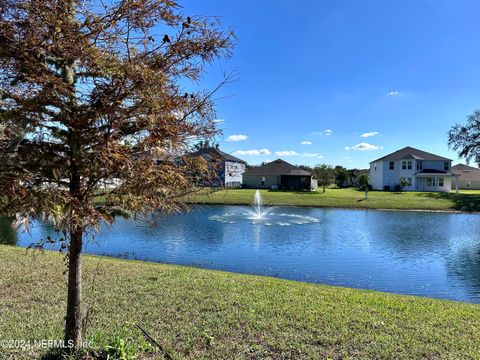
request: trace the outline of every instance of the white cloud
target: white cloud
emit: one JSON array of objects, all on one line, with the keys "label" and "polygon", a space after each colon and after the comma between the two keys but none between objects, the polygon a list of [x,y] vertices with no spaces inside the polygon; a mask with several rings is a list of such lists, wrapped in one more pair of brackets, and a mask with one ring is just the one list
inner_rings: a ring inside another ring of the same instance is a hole
[{"label": "white cloud", "polygon": [[247,135],[243,135],[239,134],[240,135],[231,135],[227,137],[226,141],[235,142],[241,141],[245,141],[249,138],[248,137]]},{"label": "white cloud", "polygon": [[238,150],[233,153],[234,155],[239,156],[245,155],[254,156],[265,155],[269,155],[272,153],[267,149],[253,149],[251,150]]},{"label": "white cloud", "polygon": [[275,152],[275,155],[278,156],[298,156],[299,154],[299,153],[289,150],[291,151],[279,151]]},{"label": "white cloud", "polygon": [[320,155],[317,153],[304,153],[300,156],[307,157],[317,157]]},{"label": "white cloud", "polygon": [[364,143],[360,143],[351,147],[345,147],[346,150],[353,149],[351,150],[362,151],[370,151],[383,149],[383,146],[371,145],[373,144],[366,143],[362,142]]},{"label": "white cloud", "polygon": [[310,141],[301,141],[301,143],[299,144],[304,145],[312,145],[312,142]]},{"label": "white cloud", "polygon": [[390,91],[386,94],[389,96],[394,96],[399,95],[399,92],[397,91]]},{"label": "white cloud", "polygon": [[217,124],[221,124],[225,123],[225,119],[214,119],[213,122]]},{"label": "white cloud", "polygon": [[322,159],[325,157],[322,155],[317,156],[318,159]]},{"label": "white cloud", "polygon": [[331,136],[333,133],[334,132],[330,129],[326,129],[322,131],[316,131],[309,134],[311,135],[320,135]]},{"label": "white cloud", "polygon": [[360,137],[365,138],[371,137],[375,136],[379,134],[379,132],[368,132],[361,134]]}]

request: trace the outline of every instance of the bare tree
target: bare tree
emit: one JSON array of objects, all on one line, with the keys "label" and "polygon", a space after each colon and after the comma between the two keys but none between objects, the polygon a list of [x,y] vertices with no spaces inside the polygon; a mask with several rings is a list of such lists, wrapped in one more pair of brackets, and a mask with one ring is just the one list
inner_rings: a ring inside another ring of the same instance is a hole
[{"label": "bare tree", "polygon": [[215,18],[184,16],[175,0],[121,0],[116,2],[63,0],[0,0],[0,126],[4,127],[0,149],[0,212],[14,214],[24,224],[39,218],[53,222],[57,231],[63,232],[68,250],[68,296],[64,339],[78,350],[82,340],[81,281],[82,277],[81,250],[87,234],[96,233],[102,221],[112,222],[114,212],[127,215],[179,211],[185,209],[180,197],[193,190],[188,174],[205,168],[201,161],[187,161],[178,166],[173,159],[187,150],[192,142],[211,139],[216,133],[212,93],[203,91],[198,85],[207,65],[216,59],[229,57],[233,43],[233,32],[222,28]]}]

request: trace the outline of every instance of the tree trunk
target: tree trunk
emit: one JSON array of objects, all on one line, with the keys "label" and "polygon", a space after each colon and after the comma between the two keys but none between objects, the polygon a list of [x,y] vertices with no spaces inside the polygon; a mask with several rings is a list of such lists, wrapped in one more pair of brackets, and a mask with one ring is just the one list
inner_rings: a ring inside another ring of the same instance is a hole
[{"label": "tree trunk", "polygon": [[82,322],[81,301],[82,285],[81,280],[82,276],[81,255],[83,229],[75,229],[70,231],[70,246],[69,253],[68,276],[68,290],[65,335],[65,346],[74,346],[74,350],[78,350],[81,348],[82,340]]}]

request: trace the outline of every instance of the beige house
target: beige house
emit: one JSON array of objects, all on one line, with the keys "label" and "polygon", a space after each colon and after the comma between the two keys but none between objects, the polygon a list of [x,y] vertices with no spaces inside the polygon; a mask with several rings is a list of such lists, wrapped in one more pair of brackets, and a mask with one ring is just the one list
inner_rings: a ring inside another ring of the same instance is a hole
[{"label": "beige house", "polygon": [[[457,175],[458,181],[458,185],[459,189],[473,189],[480,190],[480,169],[462,164],[458,164],[452,167],[452,174]],[[456,188],[456,177],[452,183],[452,188]]]},{"label": "beige house", "polygon": [[312,174],[291,164],[281,159],[276,160],[262,165],[249,168],[243,174],[243,187],[259,189],[270,189],[275,190],[279,189],[292,190],[315,190],[317,187],[317,181],[312,178]]}]

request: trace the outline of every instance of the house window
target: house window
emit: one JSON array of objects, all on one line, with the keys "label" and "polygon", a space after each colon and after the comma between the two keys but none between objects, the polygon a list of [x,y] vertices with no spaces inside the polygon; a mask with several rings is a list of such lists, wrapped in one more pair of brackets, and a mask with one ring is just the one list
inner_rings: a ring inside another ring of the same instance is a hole
[{"label": "house window", "polygon": [[438,185],[439,187],[443,187],[444,185],[444,179],[442,178],[438,178]]},{"label": "house window", "polygon": [[407,162],[406,161],[402,161],[402,169],[405,170],[406,170],[407,166]]},{"label": "house window", "polygon": [[407,167],[410,171],[412,168],[412,161],[408,161],[407,163]]},{"label": "house window", "polygon": [[444,162],[444,170],[447,171],[449,170],[449,162]]},{"label": "house window", "polygon": [[469,181],[466,182],[466,187],[469,188],[471,188],[471,182]]},{"label": "house window", "polygon": [[265,184],[265,177],[262,177],[261,180],[261,185],[264,186]]},{"label": "house window", "polygon": [[412,169],[412,161],[402,161],[402,169],[404,170],[408,169]]},{"label": "house window", "polygon": [[375,162],[374,167],[374,171],[378,170],[377,169],[377,165]]},{"label": "house window", "polygon": [[390,170],[394,170],[394,162],[392,161],[390,162],[389,163],[389,168]]},{"label": "house window", "polygon": [[407,185],[408,187],[412,186],[412,178],[407,178]]},{"label": "house window", "polygon": [[416,169],[419,170],[423,170],[423,162],[421,161],[416,161]]},{"label": "house window", "polygon": [[434,178],[427,178],[427,186],[430,187],[434,186]]}]

